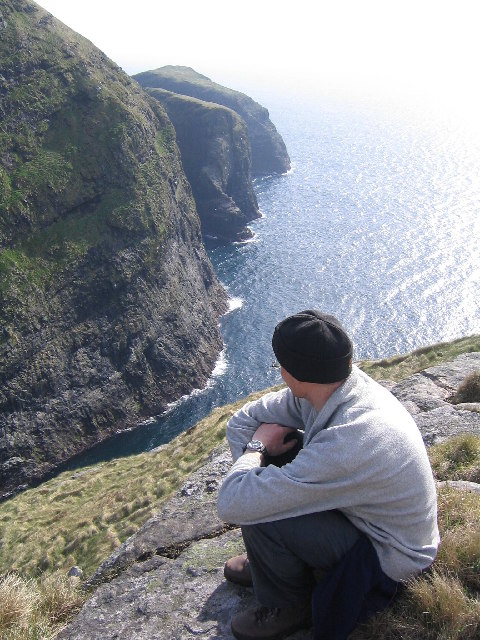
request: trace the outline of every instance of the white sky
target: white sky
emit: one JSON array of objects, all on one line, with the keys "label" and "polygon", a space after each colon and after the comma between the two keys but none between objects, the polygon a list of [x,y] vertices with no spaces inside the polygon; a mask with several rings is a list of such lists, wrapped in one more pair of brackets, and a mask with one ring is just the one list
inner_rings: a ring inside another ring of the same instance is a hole
[{"label": "white sky", "polygon": [[235,3],[227,0],[41,0],[39,4],[76,31],[88,38],[126,71],[131,74],[169,64],[187,65],[221,83],[243,90],[248,86],[267,85],[287,90],[304,88],[311,92],[353,95],[406,96],[412,103],[426,101],[446,109],[452,106],[466,117],[478,119],[480,104],[477,88],[480,57],[479,23],[476,6],[480,7],[476,0],[298,0],[244,0]]}]

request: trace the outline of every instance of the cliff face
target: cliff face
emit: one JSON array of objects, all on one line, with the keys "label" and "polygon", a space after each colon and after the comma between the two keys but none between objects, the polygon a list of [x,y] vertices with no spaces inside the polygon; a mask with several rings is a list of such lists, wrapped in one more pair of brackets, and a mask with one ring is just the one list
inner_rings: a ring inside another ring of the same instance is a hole
[{"label": "cliff face", "polygon": [[168,402],[206,382],[222,344],[216,319],[225,309],[226,297],[205,254],[191,190],[182,169],[173,128],[160,104],[148,98],[141,88],[91,44],[28,0],[4,0],[0,1],[0,337],[0,495],[45,473],[54,465],[143,417],[160,412]]},{"label": "cliff face", "polygon": [[252,172],[255,176],[273,173],[284,173],[290,169],[290,160],[283,140],[270,120],[268,111],[249,97],[242,93],[222,86],[214,82],[190,68],[179,66],[166,66],[158,69],[137,74],[133,77],[144,87],[158,88],[226,106],[240,115],[247,125],[252,151]]},{"label": "cliff face", "polygon": [[246,226],[248,222],[260,216],[251,180],[251,153],[246,126],[243,120],[232,110],[222,106],[159,89],[146,89],[150,95],[161,102],[174,126],[185,172],[191,186],[201,221],[202,231],[205,237],[211,237],[221,240],[243,240],[252,234]]}]

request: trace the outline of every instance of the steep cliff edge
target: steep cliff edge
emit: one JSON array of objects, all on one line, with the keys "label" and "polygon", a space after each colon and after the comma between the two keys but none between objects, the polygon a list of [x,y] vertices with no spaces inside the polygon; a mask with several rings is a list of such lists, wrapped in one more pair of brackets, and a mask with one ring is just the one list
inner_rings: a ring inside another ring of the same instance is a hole
[{"label": "steep cliff edge", "polygon": [[185,172],[191,186],[201,221],[202,231],[205,237],[211,237],[221,240],[242,240],[250,237],[251,233],[245,224],[260,216],[251,180],[251,154],[246,125],[237,113],[223,106],[176,94],[160,89],[147,89],[148,93],[164,106],[174,126]]},{"label": "steep cliff edge", "polygon": [[226,308],[226,297],[205,254],[191,190],[182,169],[173,127],[160,104],[146,96],[140,87],[90,43],[29,0],[1,0],[0,14],[0,495],[38,478],[59,462],[145,417],[162,411],[166,403],[206,382],[222,344],[216,319]]},{"label": "steep cliff edge", "polygon": [[252,150],[252,172],[254,176],[276,173],[284,173],[290,169],[290,159],[283,140],[270,120],[268,110],[263,107],[249,97],[242,93],[222,86],[188,67],[178,66],[165,66],[158,69],[135,74],[134,78],[144,87],[158,88],[226,106],[239,114],[246,123]]}]

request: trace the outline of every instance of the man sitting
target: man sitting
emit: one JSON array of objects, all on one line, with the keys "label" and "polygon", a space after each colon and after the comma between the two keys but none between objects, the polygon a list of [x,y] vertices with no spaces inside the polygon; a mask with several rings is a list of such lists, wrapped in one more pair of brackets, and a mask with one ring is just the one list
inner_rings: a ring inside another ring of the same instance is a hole
[{"label": "man sitting", "polygon": [[[229,560],[225,567],[225,575],[230,581],[253,585],[259,607],[240,613],[232,619],[232,633],[240,640],[280,638],[312,623],[312,594],[315,639],[340,640],[346,638],[359,621],[388,604],[402,582],[428,568],[435,557],[439,541],[435,484],[423,441],[413,418],[389,392],[352,364],[352,343],[338,319],[315,310],[306,310],[282,320],[275,329],[272,344],[287,388],[245,405],[228,423],[227,435],[234,462],[219,492],[218,511],[224,521],[241,525],[247,554]],[[268,463],[294,449],[299,432],[303,430],[303,445],[293,459],[282,466]]]}]

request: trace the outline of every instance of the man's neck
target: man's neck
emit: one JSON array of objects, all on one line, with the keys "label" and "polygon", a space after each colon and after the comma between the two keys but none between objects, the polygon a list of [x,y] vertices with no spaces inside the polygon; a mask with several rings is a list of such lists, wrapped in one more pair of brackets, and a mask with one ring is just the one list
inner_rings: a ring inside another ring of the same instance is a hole
[{"label": "man's neck", "polygon": [[310,383],[304,397],[314,406],[317,411],[321,410],[328,400],[333,394],[343,383],[343,381],[339,381],[331,384],[318,384]]}]

